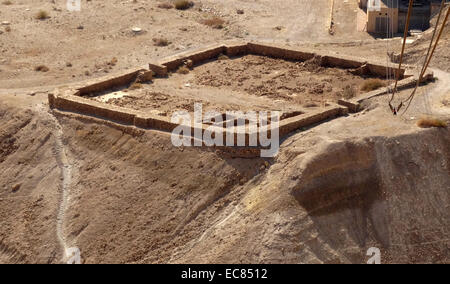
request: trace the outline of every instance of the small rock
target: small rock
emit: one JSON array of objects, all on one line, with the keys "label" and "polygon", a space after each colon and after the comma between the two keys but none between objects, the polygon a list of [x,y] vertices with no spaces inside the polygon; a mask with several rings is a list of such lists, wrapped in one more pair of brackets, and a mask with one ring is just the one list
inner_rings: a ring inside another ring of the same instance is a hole
[{"label": "small rock", "polygon": [[244,14],[244,10],[240,9],[238,9],[237,12],[237,14],[241,14],[240,15]]},{"label": "small rock", "polygon": [[142,32],[142,29],[138,27],[133,27],[132,30],[135,34],[138,34]]},{"label": "small rock", "polygon": [[80,25],[76,28],[79,30],[83,30],[84,28],[84,26]]},{"label": "small rock", "polygon": [[3,20],[2,25],[6,25],[4,26],[10,25],[10,22],[6,21],[4,21]]},{"label": "small rock", "polygon": [[186,67],[191,68],[195,65],[194,64],[192,60],[189,59],[185,61],[184,64]]},{"label": "small rock", "polygon": [[21,184],[15,184],[12,188],[12,192],[16,192],[21,188]]}]

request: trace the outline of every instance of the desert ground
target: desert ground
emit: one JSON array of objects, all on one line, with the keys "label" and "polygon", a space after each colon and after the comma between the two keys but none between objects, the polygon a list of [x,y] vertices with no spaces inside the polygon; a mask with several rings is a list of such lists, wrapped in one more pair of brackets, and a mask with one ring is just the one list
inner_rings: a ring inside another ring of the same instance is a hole
[{"label": "desert ground", "polygon": [[[193,6],[185,10],[163,7],[172,1],[136,0],[81,1],[81,11],[67,11],[65,1],[35,0],[11,0],[0,2],[0,252],[0,263],[61,263],[66,261],[66,249],[75,247],[80,249],[82,263],[367,263],[367,249],[374,247],[381,248],[382,263],[450,263],[450,133],[447,127],[418,128],[418,120],[427,115],[446,123],[450,120],[450,26],[445,30],[430,66],[436,79],[419,88],[415,99],[406,113],[394,117],[388,107],[389,95],[379,96],[364,100],[361,111],[298,130],[281,140],[279,153],[273,158],[252,158],[236,157],[210,147],[174,147],[169,133],[154,129],[141,129],[75,113],[52,111],[49,106],[48,95],[58,89],[66,88],[138,67],[162,58],[227,40],[272,43],[336,55],[351,56],[390,65],[389,53],[399,54],[403,35],[386,40],[372,36],[360,30],[361,15],[356,1],[348,0],[297,0],[272,1],[266,0],[193,0]],[[143,111],[152,111],[167,118],[176,110],[192,111],[194,102],[202,102],[207,110],[279,110],[287,113],[300,109],[312,109],[339,101],[348,86],[355,88],[354,97],[364,96],[363,85],[368,80],[338,68],[318,68],[305,63],[280,60],[262,56],[248,55],[205,63],[185,74],[173,73],[167,80],[155,79],[152,83],[107,100],[107,104]],[[405,63],[417,74],[427,50],[432,32],[431,28],[406,45]],[[397,93],[394,104],[408,97],[412,90],[408,88]],[[334,15],[334,34],[329,34],[330,14]],[[377,78],[387,85],[394,78]],[[99,94],[89,100],[103,101]],[[46,17],[36,19],[43,10]],[[220,26],[209,24],[213,18]]]}]

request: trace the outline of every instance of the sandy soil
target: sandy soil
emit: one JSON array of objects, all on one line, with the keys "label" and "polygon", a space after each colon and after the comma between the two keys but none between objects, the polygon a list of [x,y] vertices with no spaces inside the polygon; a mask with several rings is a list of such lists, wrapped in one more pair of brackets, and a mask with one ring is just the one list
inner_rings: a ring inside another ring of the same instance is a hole
[{"label": "sandy soil", "polygon": [[[1,5],[0,20],[9,22],[9,33],[5,26],[1,26],[0,43],[1,52],[0,63],[0,88],[19,88],[36,86],[57,85],[99,77],[108,72],[115,72],[129,68],[144,65],[152,58],[156,58],[226,39],[238,38],[251,40],[287,42],[297,45],[308,45],[327,42],[349,42],[362,39],[372,42],[372,38],[361,32],[357,32],[355,26],[348,24],[355,20],[356,14],[338,16],[343,24],[336,36],[329,35],[327,27],[331,6],[330,1],[289,0],[280,2],[262,0],[253,2],[233,0],[223,1],[195,1],[195,7],[185,11],[157,8],[162,1],[151,0],[127,1],[110,0],[105,2],[82,1],[82,12],[68,12],[63,1],[52,2],[24,0],[19,2],[13,0],[11,5]],[[202,19],[207,19],[218,16],[224,19],[226,23],[223,29],[210,28],[201,23]],[[154,38],[165,38],[171,43],[165,47],[154,46]],[[36,14],[41,10],[48,12],[50,18],[43,20],[35,20]],[[49,72],[36,72],[35,68],[42,65],[49,67]],[[144,30],[139,35],[134,34],[131,29],[136,26]],[[238,9],[244,10],[244,14],[237,14]],[[114,66],[109,63],[118,59]]]},{"label": "sandy soil", "polygon": [[[367,248],[376,246],[382,249],[382,263],[450,263],[450,215],[450,134],[448,128],[419,129],[415,124],[422,114],[433,115],[448,121],[450,117],[450,75],[445,72],[446,48],[440,49],[433,64],[437,81],[421,88],[407,115],[393,117],[388,108],[386,95],[364,102],[365,110],[294,133],[282,141],[279,154],[272,159],[236,158],[212,148],[173,147],[168,133],[152,130],[142,130],[73,114],[54,113],[48,109],[47,94],[56,87],[146,64],[149,60],[225,39],[239,38],[278,42],[387,62],[387,51],[399,51],[400,37],[387,41],[372,38],[356,30],[354,2],[336,1],[336,34],[328,35],[327,22],[331,8],[329,0],[243,1],[195,1],[195,7],[185,11],[159,9],[157,1],[82,1],[82,12],[66,12],[62,1],[13,1],[11,6],[0,4],[0,22],[10,22],[0,26],[0,146],[0,263],[62,263],[66,247],[79,247],[83,263],[365,263]],[[138,99],[140,108],[169,113],[174,108],[186,108],[199,99],[209,107],[291,109],[313,100],[335,99],[348,80],[358,86],[361,80],[331,69],[322,74],[290,62],[276,63],[269,59],[242,57],[234,60],[205,64],[185,75],[175,74],[168,80],[158,80],[130,93]],[[221,17],[227,21],[223,30],[206,27],[200,20],[214,16]],[[421,53],[426,40],[409,47],[408,54]],[[153,38],[166,38],[172,43],[165,47],[154,46]],[[41,8],[49,12],[50,18],[38,21],[34,17]],[[135,108],[128,97],[113,102]],[[324,83],[324,94],[315,94],[316,85]],[[49,72],[34,71],[38,65],[48,66]],[[408,96],[410,90],[399,93],[396,102]],[[145,31],[137,35],[130,30],[136,25]],[[312,76],[309,82],[294,79],[305,75]],[[296,101],[290,97],[297,92],[304,100]],[[407,59],[410,64],[417,65],[417,60]]]},{"label": "sandy soil", "polygon": [[[82,9],[79,13],[65,10],[65,1],[58,1],[54,4],[48,1],[12,1],[13,5],[1,5],[0,19],[10,23],[8,33],[2,25],[0,37],[0,47],[2,51],[0,61],[0,88],[14,88],[61,84],[104,75],[106,73],[146,64],[150,58],[162,56],[224,39],[243,38],[305,40],[305,36],[319,40],[328,36],[325,29],[328,0],[315,1],[314,5],[308,0],[296,1],[292,0],[276,3],[267,0],[254,2],[232,1],[195,1],[195,6],[189,10],[161,9],[156,6],[162,2],[154,0],[125,1],[112,0],[104,2],[90,1],[82,1]],[[216,16],[223,18],[227,23],[223,29],[210,28],[202,24],[200,20],[212,18]],[[154,46],[153,38],[164,38],[171,42],[167,47]],[[36,14],[41,10],[47,11],[50,18],[43,20],[35,19]],[[49,68],[49,72],[35,72],[35,68],[43,64]],[[144,31],[138,35],[132,32],[132,27],[139,27]],[[114,57],[118,63],[110,69],[108,64]],[[302,18],[302,26],[297,25],[296,18]],[[237,14],[237,9],[244,9],[244,15]],[[317,32],[311,33],[310,26]],[[283,27],[280,31],[275,27]],[[310,10],[316,11],[315,16]],[[286,16],[279,17],[280,13]]]}]

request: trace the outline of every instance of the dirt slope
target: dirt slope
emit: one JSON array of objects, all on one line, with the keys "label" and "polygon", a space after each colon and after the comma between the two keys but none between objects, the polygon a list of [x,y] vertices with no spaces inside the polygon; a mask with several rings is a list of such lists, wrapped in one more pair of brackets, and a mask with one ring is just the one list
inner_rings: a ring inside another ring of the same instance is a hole
[{"label": "dirt slope", "polygon": [[18,257],[21,262],[39,262],[43,263],[59,261],[60,249],[54,237],[56,228],[55,222],[57,205],[60,197],[59,190],[60,172],[57,166],[53,150],[55,141],[52,135],[52,122],[29,110],[13,107],[6,107],[3,103],[0,107],[0,116],[3,123],[0,127],[0,221],[0,253],[2,262],[16,261]]},{"label": "dirt slope", "polygon": [[62,118],[65,134],[72,138],[69,143],[69,148],[77,169],[71,191],[71,202],[67,215],[67,236],[82,249],[83,256],[87,262],[133,262],[148,256],[147,262],[168,262],[172,249],[194,238],[198,237],[210,217],[222,211],[223,207],[233,202],[242,192],[241,184],[258,174],[265,161],[258,159],[234,159],[218,155],[207,150],[187,148],[177,149],[170,145],[170,135],[154,132],[134,137],[117,130],[90,123],[86,124]]},{"label": "dirt slope", "polygon": [[[434,26],[436,25],[437,17],[436,15],[432,22],[432,27],[424,33],[422,37],[409,46],[406,52],[405,59],[407,63],[414,64],[418,64],[421,66],[423,63],[424,58],[427,53],[429,46],[433,34]],[[442,36],[436,49],[435,54],[430,64],[432,68],[433,67],[438,68],[447,72],[450,72],[450,52],[449,54],[450,46],[450,21],[448,21],[444,29]],[[442,15],[440,21],[439,28],[441,27],[444,18],[447,10],[445,10]],[[438,34],[439,30],[438,30],[436,34],[436,39]]]},{"label": "dirt slope", "polygon": [[[69,246],[79,246],[85,263],[111,262],[115,263],[130,262],[160,263],[173,262],[274,262],[278,263],[295,262],[365,262],[365,251],[372,246],[383,248],[383,262],[448,262],[449,231],[450,135],[448,130],[418,130],[413,123],[406,123],[401,120],[378,122],[386,110],[378,108],[362,115],[340,119],[294,135],[283,142],[280,154],[267,170],[262,159],[236,159],[210,150],[191,148],[178,149],[171,147],[168,134],[157,132],[131,132],[100,124],[57,116],[62,128],[68,159],[73,168],[63,232]],[[2,114],[20,113],[2,129],[2,142],[2,184],[1,209],[1,252],[2,262],[59,262],[62,254],[56,231],[56,221],[61,199],[62,174],[55,156],[55,127],[46,115],[2,107]],[[13,192],[11,186],[21,182],[20,189]]]},{"label": "dirt slope", "polygon": [[[163,262],[168,260],[166,247],[186,242],[186,238],[199,233],[195,227],[191,228],[191,221],[203,215],[203,211],[211,205],[219,211],[223,206],[233,201],[229,196],[239,195],[239,183],[244,183],[260,171],[266,162],[260,159],[234,159],[194,149],[174,149],[170,143],[170,135],[157,133],[141,136],[133,136],[116,129],[91,123],[87,124],[69,119],[61,118],[65,133],[64,146],[67,150],[67,157],[73,169],[68,197],[68,211],[64,212],[63,235],[69,246],[76,245],[80,247],[87,262],[130,262],[140,259],[149,249],[157,253],[150,261]],[[58,165],[56,127],[50,118],[31,111],[2,106],[2,119],[19,112],[24,115],[17,115],[2,127],[1,167],[2,171],[0,178],[3,185],[0,197],[1,207],[1,262],[14,262],[12,255],[20,255],[21,262],[60,262],[62,257],[61,246],[57,237],[57,217],[61,203],[63,174]]]},{"label": "dirt slope", "polygon": [[[332,263],[361,263],[367,260],[365,253],[370,246],[382,248],[383,262],[448,262],[449,236],[448,186],[450,181],[449,171],[450,143],[448,130],[402,131],[400,124],[396,125],[399,131],[399,136],[384,137],[385,125],[367,123],[371,115],[363,117],[348,119],[322,126],[310,131],[296,135],[287,140],[276,162],[264,177],[246,186],[246,194],[237,206],[233,206],[215,220],[213,225],[200,240],[195,240],[173,258],[173,262],[220,262]],[[368,131],[357,135],[347,128],[365,123]]]}]

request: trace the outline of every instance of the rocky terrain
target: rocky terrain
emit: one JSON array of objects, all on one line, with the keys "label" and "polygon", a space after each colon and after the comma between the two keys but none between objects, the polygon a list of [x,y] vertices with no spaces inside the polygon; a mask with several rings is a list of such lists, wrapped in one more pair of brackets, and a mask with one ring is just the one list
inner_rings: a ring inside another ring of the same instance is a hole
[{"label": "rocky terrain", "polygon": [[[437,18],[437,14],[432,21],[432,28],[427,31],[407,49],[405,60],[408,63],[413,63],[420,62],[423,64],[423,58],[426,54],[428,50],[430,41],[432,37],[434,28],[436,26]],[[435,52],[436,54],[435,58],[431,61],[430,65],[431,65],[445,71],[450,72],[450,55],[448,51],[450,50],[450,34],[448,31],[450,28],[450,23],[447,22],[446,26]],[[438,28],[442,26],[446,11],[445,10],[442,14]],[[438,37],[439,29],[436,33],[436,38]]]},{"label": "rocky terrain", "polygon": [[[448,28],[432,66],[437,80],[420,88],[411,108],[406,114],[393,117],[387,105],[389,98],[382,96],[365,101],[363,111],[297,131],[282,141],[278,155],[273,158],[238,158],[214,148],[173,147],[169,133],[155,130],[144,130],[94,118],[49,110],[47,96],[58,86],[67,86],[92,78],[146,64],[149,60],[228,38],[241,38],[274,41],[336,53],[387,61],[386,41],[371,38],[348,23],[354,20],[353,2],[339,2],[339,9],[351,8],[350,12],[338,12],[336,35],[327,34],[328,1],[239,1],[194,1],[195,5],[187,10],[157,8],[163,1],[82,1],[82,12],[76,13],[67,12],[62,1],[12,1],[10,5],[0,4],[0,20],[9,22],[0,27],[0,169],[0,263],[60,263],[66,261],[65,253],[68,248],[80,248],[82,263],[367,263],[367,249],[374,247],[381,248],[382,263],[450,263],[450,133],[448,128],[419,128],[416,123],[423,115],[434,116],[445,122],[450,120],[450,77],[448,73]],[[201,84],[235,85],[239,76],[224,65],[221,75]],[[413,58],[423,52],[428,32],[408,48],[408,64],[421,64]],[[223,18],[226,24],[221,30],[207,26],[201,21],[215,16]],[[154,38],[167,38],[171,43],[166,46],[155,46]],[[326,76],[341,89],[343,83],[334,73]],[[39,20],[34,17],[41,9],[49,12],[49,18]],[[272,86],[262,86],[276,92],[284,81],[280,79]],[[402,42],[397,38],[390,41],[392,50],[397,50]],[[407,98],[411,89],[399,93],[397,100]],[[48,72],[35,71],[40,64],[49,68]],[[254,85],[251,77],[246,83],[250,92]],[[144,31],[136,35],[131,29],[137,26]],[[199,72],[206,72],[208,68],[205,64]],[[267,68],[249,65],[245,68]]]}]

